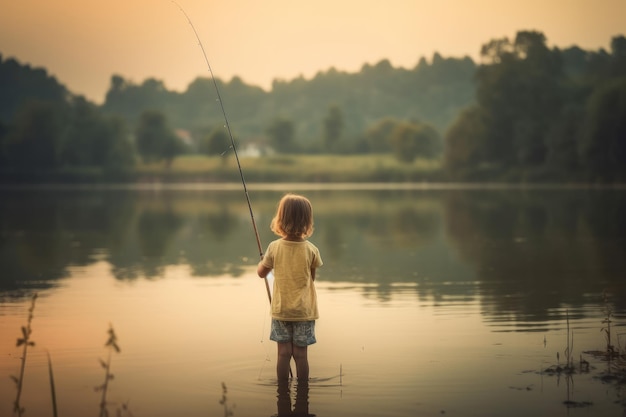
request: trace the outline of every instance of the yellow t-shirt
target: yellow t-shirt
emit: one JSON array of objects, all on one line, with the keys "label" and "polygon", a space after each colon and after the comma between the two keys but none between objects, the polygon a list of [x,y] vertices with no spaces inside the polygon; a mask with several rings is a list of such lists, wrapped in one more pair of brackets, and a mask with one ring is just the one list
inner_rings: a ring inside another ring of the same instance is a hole
[{"label": "yellow t-shirt", "polygon": [[298,242],[279,239],[270,243],[263,258],[263,265],[268,268],[273,269],[274,279],[271,312],[274,319],[286,321],[307,321],[319,319],[317,304],[317,300],[315,288],[310,269],[316,269],[323,264],[318,248],[307,240]]}]

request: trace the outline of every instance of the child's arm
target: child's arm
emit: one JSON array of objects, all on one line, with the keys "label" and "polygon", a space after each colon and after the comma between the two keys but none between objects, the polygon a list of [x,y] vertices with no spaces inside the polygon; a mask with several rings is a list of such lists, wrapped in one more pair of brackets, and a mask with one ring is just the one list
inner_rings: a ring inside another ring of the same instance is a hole
[{"label": "child's arm", "polygon": [[269,268],[263,265],[263,261],[260,261],[257,268],[257,273],[260,278],[265,278],[271,270],[271,268]]},{"label": "child's arm", "polygon": [[315,281],[316,275],[316,270],[315,268],[311,268],[311,276],[313,281]]}]

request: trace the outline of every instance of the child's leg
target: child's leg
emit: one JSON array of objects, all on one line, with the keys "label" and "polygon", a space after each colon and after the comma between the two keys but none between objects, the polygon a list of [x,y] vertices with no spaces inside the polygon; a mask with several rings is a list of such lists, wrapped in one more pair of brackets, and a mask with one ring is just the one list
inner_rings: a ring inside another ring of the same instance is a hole
[{"label": "child's leg", "polygon": [[292,354],[294,358],[296,365],[297,378],[299,383],[304,383],[308,382],[309,378],[309,374],[308,351],[307,346],[298,346],[293,343],[292,350]]},{"label": "child's leg", "polygon": [[290,361],[293,354],[293,348],[291,342],[279,342],[278,345],[277,374],[277,377],[279,381],[288,379],[290,371]]}]

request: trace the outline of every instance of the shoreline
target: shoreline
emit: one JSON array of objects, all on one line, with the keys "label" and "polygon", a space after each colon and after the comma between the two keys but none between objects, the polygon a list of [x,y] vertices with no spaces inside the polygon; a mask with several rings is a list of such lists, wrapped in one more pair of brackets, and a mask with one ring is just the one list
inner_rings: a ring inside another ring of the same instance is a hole
[{"label": "shoreline", "polygon": [[[611,184],[585,183],[557,183],[479,182],[429,182],[425,181],[413,182],[405,182],[246,182],[247,189],[261,191],[282,191],[286,189],[291,189],[312,191],[373,190],[411,190],[432,191],[465,190],[588,190],[604,189],[626,190],[626,183]],[[79,191],[83,190],[96,191],[110,190],[145,191],[238,191],[243,190],[242,182],[158,182],[84,183],[42,183],[0,184],[0,191],[15,190],[74,190]]]}]

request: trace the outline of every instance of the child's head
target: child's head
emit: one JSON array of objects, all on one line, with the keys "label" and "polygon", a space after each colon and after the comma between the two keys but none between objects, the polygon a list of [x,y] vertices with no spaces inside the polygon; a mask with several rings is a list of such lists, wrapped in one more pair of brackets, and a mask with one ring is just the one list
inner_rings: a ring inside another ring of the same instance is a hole
[{"label": "child's head", "polygon": [[313,231],[313,220],[312,207],[310,201],[304,196],[293,194],[286,194],[279,202],[276,214],[271,223],[271,230],[277,235],[283,237],[291,237],[304,238],[312,235]]}]

